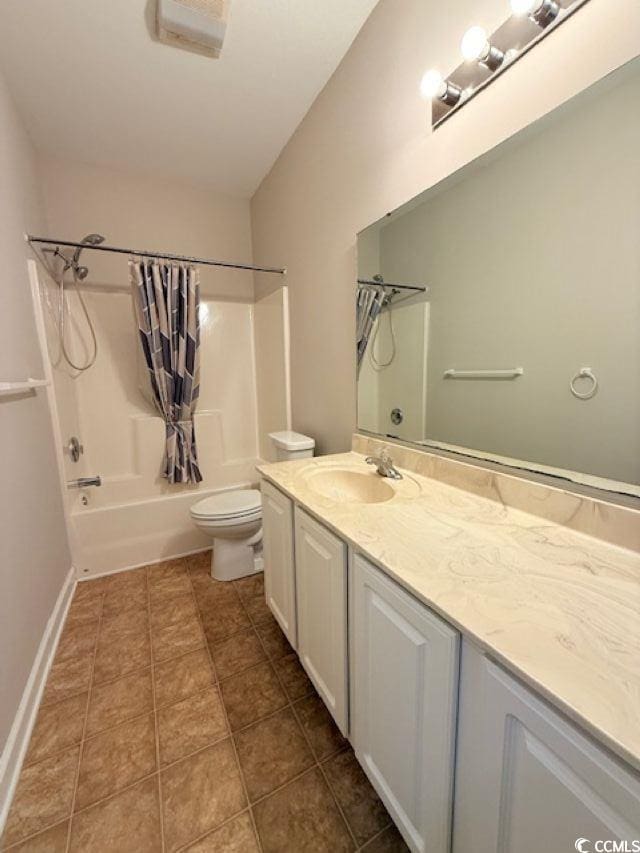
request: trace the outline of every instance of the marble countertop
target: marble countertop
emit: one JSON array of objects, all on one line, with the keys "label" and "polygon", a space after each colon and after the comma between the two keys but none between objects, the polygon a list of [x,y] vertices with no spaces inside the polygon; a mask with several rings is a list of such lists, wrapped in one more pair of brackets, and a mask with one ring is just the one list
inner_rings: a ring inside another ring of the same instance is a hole
[{"label": "marble countertop", "polygon": [[347,469],[378,477],[360,454],[350,453],[259,466],[259,472],[386,572],[391,577],[629,763],[640,771],[640,554],[415,473],[403,470],[404,480],[389,483],[397,493],[387,502],[363,504],[354,500],[336,500],[317,491],[312,480],[322,469]]}]

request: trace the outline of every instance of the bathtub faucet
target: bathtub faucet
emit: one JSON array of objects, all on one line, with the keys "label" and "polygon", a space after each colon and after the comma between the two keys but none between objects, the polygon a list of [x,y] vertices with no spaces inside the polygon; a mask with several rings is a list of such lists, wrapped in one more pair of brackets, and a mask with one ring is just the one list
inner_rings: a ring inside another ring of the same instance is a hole
[{"label": "bathtub faucet", "polygon": [[102,485],[101,476],[97,475],[96,476],[86,477],[80,478],[76,480],[68,481],[66,486],[69,488],[79,488],[77,489],[85,488],[90,486],[94,486],[98,487]]}]

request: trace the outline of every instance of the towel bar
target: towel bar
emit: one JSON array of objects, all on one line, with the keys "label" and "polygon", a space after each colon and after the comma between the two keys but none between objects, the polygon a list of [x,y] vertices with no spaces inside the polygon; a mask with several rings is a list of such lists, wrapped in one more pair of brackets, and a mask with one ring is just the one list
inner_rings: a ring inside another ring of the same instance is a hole
[{"label": "towel bar", "polygon": [[524,370],[521,366],[517,368],[497,370],[464,370],[448,369],[443,373],[444,378],[477,379],[511,379],[523,375]]}]

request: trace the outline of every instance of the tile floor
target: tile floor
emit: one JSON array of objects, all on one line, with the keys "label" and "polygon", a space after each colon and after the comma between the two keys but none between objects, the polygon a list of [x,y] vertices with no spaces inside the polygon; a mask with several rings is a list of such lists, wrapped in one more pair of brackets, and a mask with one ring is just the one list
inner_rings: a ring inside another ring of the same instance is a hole
[{"label": "tile floor", "polygon": [[0,848],[34,853],[178,851],[240,853],[317,853],[362,850],[368,853],[394,853],[407,849],[265,604],[262,574],[225,585],[209,577],[209,552],[79,584],[75,594],[44,693],[42,702]]}]

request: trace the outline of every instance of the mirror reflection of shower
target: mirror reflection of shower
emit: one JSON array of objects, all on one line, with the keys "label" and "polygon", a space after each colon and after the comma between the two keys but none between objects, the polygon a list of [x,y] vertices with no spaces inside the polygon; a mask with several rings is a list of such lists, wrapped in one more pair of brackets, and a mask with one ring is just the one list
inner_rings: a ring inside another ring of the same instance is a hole
[{"label": "mirror reflection of shower", "polygon": [[[369,356],[372,367],[376,370],[381,370],[387,368],[392,364],[396,354],[396,345],[394,328],[393,323],[393,291],[389,292],[385,289],[385,293],[381,307],[380,313],[376,319],[369,350]],[[376,350],[379,332],[385,308],[387,309],[386,313],[388,317],[388,326],[390,338],[390,353],[387,359],[377,357]],[[382,275],[378,274],[373,276],[373,280],[384,287],[384,280]]]},{"label": "mirror reflection of shower", "polygon": [[[77,247],[73,254],[70,258],[57,247],[53,249],[45,249],[44,252],[52,255],[54,261],[58,258],[61,262],[58,272],[49,265],[43,255],[38,250],[33,249],[50,277],[56,284],[58,288],[58,308],[56,321],[61,355],[69,366],[80,373],[89,369],[96,361],[98,350],[97,340],[93,324],[79,286],[79,282],[85,281],[89,273],[88,267],[80,264],[83,247]],[[90,334],[92,352],[83,364],[76,363],[69,353],[65,336],[65,330],[74,320],[70,303],[65,293],[67,286],[66,275],[70,270],[73,286],[82,310]],[[104,242],[105,237],[99,234],[92,233],[84,237],[81,242],[87,246],[96,246]]]}]

